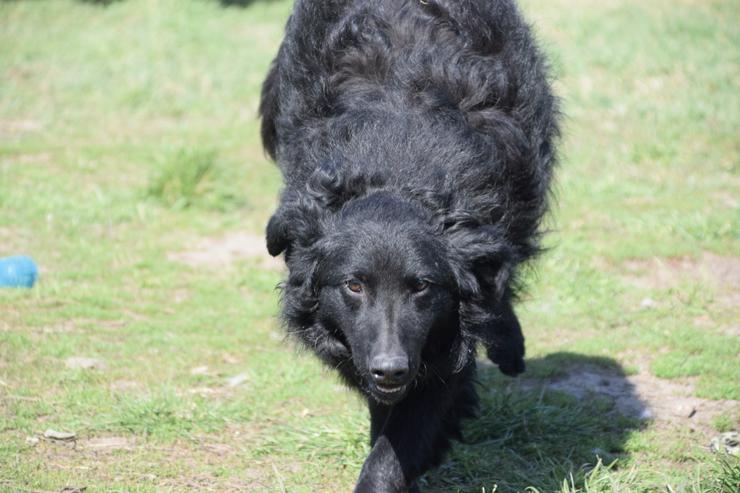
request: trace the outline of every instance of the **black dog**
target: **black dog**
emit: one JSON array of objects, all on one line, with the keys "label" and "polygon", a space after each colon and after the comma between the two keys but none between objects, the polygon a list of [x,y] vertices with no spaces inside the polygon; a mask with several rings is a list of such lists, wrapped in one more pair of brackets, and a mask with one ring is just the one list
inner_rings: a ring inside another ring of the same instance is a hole
[{"label": "black dog", "polygon": [[474,415],[477,401],[474,385],[476,343],[484,344],[489,357],[508,376],[524,371],[524,340],[512,306],[517,266],[538,252],[539,224],[545,211],[557,133],[557,106],[548,83],[546,66],[512,0],[298,0],[287,26],[287,34],[262,90],[262,139],[268,153],[277,160],[286,180],[280,206],[267,227],[267,247],[272,256],[284,252],[290,274],[283,291],[283,313],[288,329],[369,400],[372,450],[362,469],[356,492],[397,492],[417,489],[415,479],[442,460],[451,439],[460,437],[460,419]]}]

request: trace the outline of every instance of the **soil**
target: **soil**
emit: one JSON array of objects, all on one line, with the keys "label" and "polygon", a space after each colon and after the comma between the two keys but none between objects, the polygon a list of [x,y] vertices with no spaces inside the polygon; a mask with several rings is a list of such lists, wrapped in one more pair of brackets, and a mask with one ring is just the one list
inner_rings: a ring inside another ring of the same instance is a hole
[{"label": "soil", "polygon": [[180,252],[169,253],[168,259],[181,262],[194,267],[202,267],[214,269],[219,269],[227,267],[239,261],[248,260],[257,260],[262,268],[276,270],[282,270],[284,265],[282,259],[270,257],[267,251],[264,237],[242,232],[236,232],[224,236],[204,239],[198,242],[192,249]]},{"label": "soil", "polygon": [[10,136],[42,130],[43,126],[40,122],[32,120],[0,120],[0,136]]},{"label": "soil", "polygon": [[[162,446],[153,441],[127,436],[104,436],[75,439],[67,442],[43,439],[28,445],[30,453],[37,459],[43,460],[45,467],[58,471],[70,471],[70,478],[81,470],[88,477],[115,483],[125,481],[140,484],[148,483],[161,488],[188,491],[240,492],[256,487],[261,491],[269,491],[274,468],[266,461],[254,461],[247,466],[243,465],[241,455],[252,442],[255,430],[235,426],[218,435],[191,435],[188,440],[179,440],[169,446]],[[153,454],[173,466],[164,474],[159,474],[158,465],[149,458]],[[220,466],[239,468],[234,477],[221,478],[217,471]]]},{"label": "soil", "polygon": [[622,265],[625,278],[637,287],[649,289],[668,289],[676,286],[683,282],[702,282],[717,289],[721,294],[716,301],[722,306],[733,308],[740,307],[740,257],[717,255],[709,252],[705,252],[695,259],[690,257],[677,257],[666,259],[657,258],[649,259],[629,260]]}]

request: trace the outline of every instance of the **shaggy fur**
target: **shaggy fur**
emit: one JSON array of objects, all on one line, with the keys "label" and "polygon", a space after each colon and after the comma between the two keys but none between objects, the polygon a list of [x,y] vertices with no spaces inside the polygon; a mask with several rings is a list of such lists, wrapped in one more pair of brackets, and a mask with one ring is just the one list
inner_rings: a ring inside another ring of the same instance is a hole
[{"label": "shaggy fur", "polygon": [[264,147],[281,168],[286,182],[280,205],[267,227],[267,248],[273,256],[284,252],[290,275],[283,289],[283,314],[288,329],[369,399],[372,449],[362,471],[355,491],[414,491],[416,478],[441,461],[451,439],[460,436],[460,419],[474,415],[477,398],[473,384],[476,343],[483,343],[491,360],[505,373],[513,376],[524,370],[524,339],[512,307],[518,266],[538,253],[541,219],[546,210],[557,132],[557,106],[548,83],[546,65],[512,0],[298,0],[287,26],[285,39],[264,84],[260,109]]}]

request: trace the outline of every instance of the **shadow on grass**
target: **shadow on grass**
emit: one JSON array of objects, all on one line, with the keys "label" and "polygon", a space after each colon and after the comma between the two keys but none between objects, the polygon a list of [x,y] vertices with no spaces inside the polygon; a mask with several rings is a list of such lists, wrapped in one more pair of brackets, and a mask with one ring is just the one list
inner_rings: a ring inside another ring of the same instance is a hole
[{"label": "shadow on grass", "polygon": [[[612,359],[561,352],[527,361],[527,373],[518,379],[509,379],[500,375],[496,367],[484,367],[479,370],[481,405],[479,418],[468,422],[464,430],[465,442],[457,444],[445,463],[433,472],[425,476],[420,483],[424,492],[482,492],[519,492],[531,486],[542,492],[560,491],[564,480],[572,477],[576,487],[582,484],[585,476],[600,460],[606,465],[626,456],[625,444],[631,432],[641,427],[641,420],[625,416],[618,411],[615,399],[629,399],[636,417],[646,409],[619,364]],[[600,374],[607,376],[610,385],[618,386],[621,391],[613,397],[588,391],[588,384],[579,397],[553,389],[558,382],[578,380],[582,374],[586,380]]]}]

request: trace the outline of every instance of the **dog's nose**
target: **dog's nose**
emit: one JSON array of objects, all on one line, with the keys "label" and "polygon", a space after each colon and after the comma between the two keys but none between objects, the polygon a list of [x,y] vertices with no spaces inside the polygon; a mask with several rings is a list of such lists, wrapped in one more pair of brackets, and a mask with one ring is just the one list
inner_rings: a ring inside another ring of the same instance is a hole
[{"label": "dog's nose", "polygon": [[371,360],[370,369],[373,379],[376,384],[387,385],[397,385],[405,383],[407,377],[409,373],[408,361],[405,356],[399,356],[384,354],[375,357]]}]

